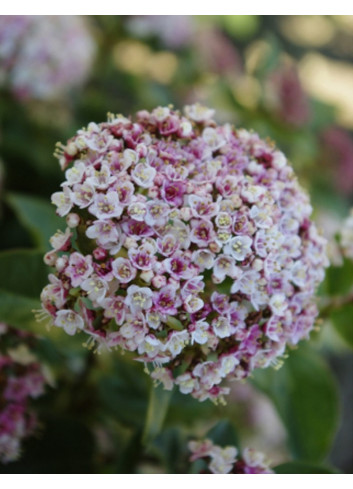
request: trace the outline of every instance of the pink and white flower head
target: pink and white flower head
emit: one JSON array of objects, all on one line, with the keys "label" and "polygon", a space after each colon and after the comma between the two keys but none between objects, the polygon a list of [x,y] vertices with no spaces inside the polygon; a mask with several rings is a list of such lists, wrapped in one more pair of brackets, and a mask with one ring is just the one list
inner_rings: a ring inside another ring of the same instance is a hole
[{"label": "pink and white flower head", "polygon": [[86,21],[83,17],[77,16],[0,16],[0,78],[19,99],[40,99],[45,100],[59,97],[69,90],[76,86],[80,86],[86,79],[92,66],[95,50],[95,45]]},{"label": "pink and white flower head", "polygon": [[41,364],[27,346],[28,338],[33,342],[33,336],[1,323],[0,328],[0,397],[1,401],[0,410],[0,463],[6,463],[16,461],[20,456],[22,442],[34,432],[37,426],[37,417],[31,406],[32,400],[43,395],[46,381]]},{"label": "pink and white flower head", "polygon": [[211,440],[207,439],[201,441],[190,441],[188,447],[192,454],[189,461],[204,460],[207,464],[207,468],[202,473],[225,474],[272,474],[273,472],[270,468],[263,453],[250,448],[245,448],[241,456],[236,447],[230,446],[222,447],[214,444]]},{"label": "pink and white flower head", "polygon": [[[230,390],[223,385],[226,379],[245,379],[253,369],[275,365],[278,357],[283,356],[287,345],[294,345],[309,335],[317,314],[313,293],[323,277],[326,265],[325,242],[310,219],[311,209],[308,198],[299,185],[284,155],[270,142],[261,140],[256,133],[236,129],[228,124],[219,127],[212,118],[215,111],[199,105],[185,107],[186,116],[168,106],[138,113],[135,122],[122,116],[109,115],[108,122],[97,124],[92,123],[69,140],[58,157],[65,176],[62,194],[53,199],[60,216],[70,212],[80,224],[51,239],[54,248],[46,262],[56,269],[42,295],[43,308],[52,316],[53,323],[71,335],[83,333],[99,340],[99,348],[115,346],[135,353],[136,359],[146,364],[152,377],[169,389],[176,385],[182,392],[200,400],[218,401]],[[187,134],[179,132],[179,127],[191,127]],[[175,374],[181,364],[184,372]]]}]

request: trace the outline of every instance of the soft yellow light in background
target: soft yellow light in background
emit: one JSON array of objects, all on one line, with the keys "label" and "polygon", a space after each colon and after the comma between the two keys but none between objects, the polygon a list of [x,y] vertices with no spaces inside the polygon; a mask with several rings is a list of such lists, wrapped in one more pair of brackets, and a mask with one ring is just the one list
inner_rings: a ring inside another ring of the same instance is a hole
[{"label": "soft yellow light in background", "polygon": [[246,48],[245,53],[245,67],[248,74],[253,74],[257,68],[261,65],[261,61],[265,59],[269,56],[271,52],[271,48],[270,44],[266,41],[262,40],[259,40],[252,43]]},{"label": "soft yellow light in background", "polygon": [[178,64],[177,58],[173,53],[166,51],[153,52],[147,45],[135,40],[126,40],[118,43],[114,48],[113,53],[114,64],[120,69],[134,75],[142,76],[146,76],[162,84],[168,84],[172,79],[176,71]]},{"label": "soft yellow light in background", "polygon": [[233,86],[233,90],[234,94],[238,100],[241,100],[242,105],[250,109],[256,109],[261,93],[261,87],[257,79],[251,76],[244,75],[238,77]]},{"label": "soft yellow light in background", "polygon": [[146,70],[149,75],[155,80],[160,83],[165,84],[169,83],[173,77],[176,71],[178,63],[177,58],[174,54],[170,52],[163,52],[154,53],[150,58],[146,66]]},{"label": "soft yellow light in background", "polygon": [[353,15],[334,15],[333,18],[342,29],[343,30],[352,35],[353,33]]},{"label": "soft yellow light in background", "polygon": [[305,88],[310,94],[326,103],[333,105],[337,108],[337,118],[339,123],[349,128],[353,128],[353,65],[340,61],[333,61],[319,54],[313,52],[306,54],[299,63],[299,71],[301,80]]},{"label": "soft yellow light in background", "polygon": [[283,18],[280,24],[280,28],[283,34],[291,41],[295,44],[313,47],[320,47],[327,44],[334,38],[335,30],[333,23],[327,16],[294,16]]}]

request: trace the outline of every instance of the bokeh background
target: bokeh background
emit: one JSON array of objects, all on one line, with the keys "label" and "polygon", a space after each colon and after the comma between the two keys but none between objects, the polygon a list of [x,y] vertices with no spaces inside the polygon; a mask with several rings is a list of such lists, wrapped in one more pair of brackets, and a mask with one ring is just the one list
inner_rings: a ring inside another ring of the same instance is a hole
[{"label": "bokeh background", "polygon": [[[255,378],[253,382],[234,385],[226,408],[196,401],[174,393],[164,430],[147,453],[139,441],[146,414],[150,383],[141,366],[116,353],[99,356],[82,347],[82,338],[70,337],[55,330],[49,331],[22,314],[14,326],[25,326],[36,332],[38,339],[33,347],[49,372],[46,394],[35,403],[42,424],[35,437],[24,443],[21,460],[0,466],[1,472],[187,472],[186,438],[191,434],[202,436],[221,418],[225,420],[220,429],[228,430],[230,422],[243,443],[265,451],[275,466],[294,458],[315,462],[322,461],[342,472],[353,473],[353,384],[352,379],[353,301],[332,316],[326,304],[350,293],[353,285],[353,264],[341,256],[336,239],[353,203],[353,16],[94,16],[81,18],[77,26],[71,17],[37,18],[35,27],[28,28],[20,18],[0,17],[0,179],[1,183],[0,250],[0,289],[12,287],[14,282],[26,281],[26,269],[16,275],[7,265],[7,254],[19,249],[39,253],[48,249],[48,237],[63,224],[50,207],[50,195],[58,190],[63,177],[53,153],[57,142],[64,142],[90,121],[102,122],[109,112],[131,115],[137,110],[172,104],[177,108],[196,102],[215,108],[217,121],[255,129],[263,138],[270,137],[287,154],[302,184],[310,193],[316,221],[329,241],[329,252],[332,265],[320,292],[322,319],[320,330],[312,335],[310,350],[300,348],[293,369],[299,384],[291,385],[290,368]],[[318,403],[336,406],[316,412],[320,392],[315,385],[300,389],[301,379],[321,374],[329,385]],[[46,279],[46,271],[38,266],[26,293],[35,302]],[[297,430],[310,439],[306,446]],[[293,416],[299,417],[299,426],[290,422]],[[0,308],[0,321],[9,317]]]}]

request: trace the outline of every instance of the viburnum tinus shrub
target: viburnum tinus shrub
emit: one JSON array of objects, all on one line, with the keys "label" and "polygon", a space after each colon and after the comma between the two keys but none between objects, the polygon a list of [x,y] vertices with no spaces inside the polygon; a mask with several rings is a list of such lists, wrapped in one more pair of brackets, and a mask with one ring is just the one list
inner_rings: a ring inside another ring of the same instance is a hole
[{"label": "viburnum tinus shrub", "polygon": [[78,16],[0,16],[0,85],[5,85],[18,97],[22,99],[32,98],[37,99],[46,99],[59,96],[71,88],[82,84],[87,77],[92,64],[95,50],[94,41],[90,33],[85,18]]},{"label": "viburnum tinus shrub", "polygon": [[315,289],[323,278],[326,264],[325,242],[310,219],[312,210],[307,195],[300,187],[283,153],[270,141],[262,141],[256,133],[228,125],[218,126],[212,119],[214,111],[199,105],[185,107],[185,117],[168,107],[138,112],[135,122],[122,116],[109,115],[108,121],[100,124],[91,123],[63,145],[57,146],[57,155],[65,176],[61,191],[53,194],[52,199],[60,216],[66,216],[67,229],[50,238],[53,249],[44,260],[55,269],[41,295],[43,307],[55,326],[63,328],[70,336],[82,331],[98,349],[117,347],[134,353],[137,360],[144,362],[153,379],[170,389],[176,384],[181,392],[202,400],[218,400],[230,390],[222,385],[223,379],[244,379],[255,369],[277,364],[289,345],[295,345],[312,330],[317,311],[314,298]]},{"label": "viburnum tinus shrub", "polygon": [[204,460],[208,464],[204,470],[200,473],[205,473],[224,474],[228,473],[237,474],[270,474],[274,472],[270,469],[263,453],[254,450],[250,448],[245,448],[242,455],[239,454],[237,448],[233,446],[220,447],[208,439],[201,441],[190,441],[188,446],[192,454],[189,461]]},{"label": "viburnum tinus shrub", "polygon": [[7,463],[17,460],[20,455],[22,441],[32,434],[38,426],[37,416],[31,407],[31,401],[37,398],[43,394],[46,381],[43,369],[40,363],[26,344],[34,339],[33,335],[14,329],[0,322],[0,463]]}]

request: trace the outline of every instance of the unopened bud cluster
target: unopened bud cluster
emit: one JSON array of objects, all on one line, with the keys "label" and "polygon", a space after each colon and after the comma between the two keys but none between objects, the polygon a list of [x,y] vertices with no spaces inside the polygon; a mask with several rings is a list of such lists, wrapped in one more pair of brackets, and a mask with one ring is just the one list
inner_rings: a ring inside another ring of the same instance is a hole
[{"label": "unopened bud cluster", "polygon": [[107,123],[90,123],[64,145],[58,145],[57,155],[65,176],[61,191],[53,194],[52,199],[60,216],[66,216],[67,229],[50,238],[53,250],[45,256],[46,263],[55,268],[41,297],[44,310],[49,313],[55,326],[63,328],[70,336],[82,330],[101,348],[118,347],[136,354],[136,359],[145,363],[152,377],[170,390],[176,384],[181,392],[202,400],[218,400],[230,390],[222,385],[223,379],[244,379],[255,368],[276,364],[288,345],[295,345],[311,331],[317,312],[313,297],[317,286],[323,278],[326,264],[325,242],[310,219],[312,210],[307,195],[300,187],[283,153],[276,149],[273,143],[261,140],[256,133],[236,129],[228,124],[218,126],[212,119],[214,111],[199,105],[186,106],[184,116],[168,107],[159,107],[151,112],[139,111],[135,122],[122,116],[110,115]]}]

